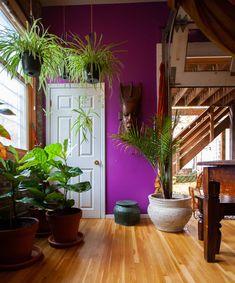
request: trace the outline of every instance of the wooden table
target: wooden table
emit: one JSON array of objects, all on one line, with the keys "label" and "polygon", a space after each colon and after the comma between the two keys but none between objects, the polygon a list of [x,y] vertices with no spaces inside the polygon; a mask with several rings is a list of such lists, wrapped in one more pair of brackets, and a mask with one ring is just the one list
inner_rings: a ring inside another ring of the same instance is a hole
[{"label": "wooden table", "polygon": [[[203,216],[200,217],[198,226],[199,230],[199,239],[204,240],[204,258],[209,262],[215,262],[215,255],[219,253],[221,238],[221,234],[220,230],[221,226],[220,222],[225,215],[235,215],[235,160],[228,160],[224,161],[216,161],[200,162],[196,164],[203,167],[203,186],[204,196],[199,198],[199,209]],[[220,188],[226,195],[220,195]]]}]

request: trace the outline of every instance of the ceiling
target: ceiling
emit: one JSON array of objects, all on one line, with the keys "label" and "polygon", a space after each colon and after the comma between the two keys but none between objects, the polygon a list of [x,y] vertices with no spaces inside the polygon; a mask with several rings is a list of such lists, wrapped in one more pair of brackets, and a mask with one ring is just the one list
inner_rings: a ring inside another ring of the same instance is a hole
[{"label": "ceiling", "polygon": [[92,5],[99,4],[105,4],[130,3],[134,3],[153,2],[164,2],[167,0],[40,0],[42,6],[52,6],[79,5],[87,5],[94,4]]}]

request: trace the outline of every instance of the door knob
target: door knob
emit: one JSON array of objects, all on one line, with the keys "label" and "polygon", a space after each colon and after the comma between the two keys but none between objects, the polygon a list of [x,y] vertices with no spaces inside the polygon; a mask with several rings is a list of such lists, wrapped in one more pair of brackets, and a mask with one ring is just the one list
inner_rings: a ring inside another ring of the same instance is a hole
[{"label": "door knob", "polygon": [[96,165],[100,165],[100,164],[99,160],[95,160],[94,163]]}]

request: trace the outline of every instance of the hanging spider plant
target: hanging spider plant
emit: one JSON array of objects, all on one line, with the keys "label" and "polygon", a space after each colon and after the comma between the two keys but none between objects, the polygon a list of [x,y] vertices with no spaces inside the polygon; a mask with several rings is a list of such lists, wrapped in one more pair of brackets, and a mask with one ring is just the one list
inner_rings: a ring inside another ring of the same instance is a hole
[{"label": "hanging spider plant", "polygon": [[[60,66],[64,56],[63,49],[61,46],[61,39],[55,35],[49,33],[47,28],[45,29],[39,19],[33,21],[31,26],[27,22],[26,29],[19,32],[8,28],[5,28],[0,31],[0,60],[9,74],[13,77],[17,75],[18,72],[24,75],[26,82],[30,82],[33,76],[39,77],[39,88],[43,88],[45,90],[47,79],[53,80],[57,78],[59,74],[58,66]],[[33,64],[32,68],[31,70],[28,62],[28,58]]]},{"label": "hanging spider plant", "polygon": [[72,127],[72,129],[74,129],[76,134],[81,133],[82,137],[81,143],[89,141],[88,140],[87,135],[88,133],[92,134],[93,125],[93,121],[92,116],[94,115],[99,116],[96,112],[89,108],[88,111],[85,110],[81,108],[76,108],[78,109],[73,109],[72,111],[77,113],[77,116]]},{"label": "hanging spider plant", "polygon": [[94,84],[106,80],[111,88],[114,77],[115,78],[119,79],[120,72],[123,67],[123,65],[116,55],[121,52],[124,52],[124,50],[115,49],[122,43],[118,43],[102,44],[103,35],[98,36],[95,32],[85,36],[85,40],[81,39],[78,35],[72,34],[73,42],[70,43],[70,47],[68,49],[68,69],[71,81],[76,81],[80,80],[83,84],[85,82]]}]

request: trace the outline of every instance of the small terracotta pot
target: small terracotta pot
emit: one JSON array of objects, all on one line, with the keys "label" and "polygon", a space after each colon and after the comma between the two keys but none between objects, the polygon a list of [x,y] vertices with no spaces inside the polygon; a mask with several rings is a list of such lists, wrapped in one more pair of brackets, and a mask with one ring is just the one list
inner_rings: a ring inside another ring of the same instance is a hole
[{"label": "small terracotta pot", "polygon": [[31,216],[39,220],[39,225],[36,233],[36,237],[46,237],[51,234],[51,232],[49,224],[46,218],[46,210],[44,209],[40,209],[32,207],[29,208],[30,214]]},{"label": "small terracotta pot", "polygon": [[24,262],[30,259],[31,257],[33,247],[33,243],[35,236],[36,231],[38,227],[38,223],[39,221],[35,218],[27,217],[23,217],[18,219],[16,227],[5,229],[0,229],[0,264],[16,264]]},{"label": "small terracotta pot", "polygon": [[55,211],[47,211],[46,214],[47,221],[48,221],[50,226],[53,237],[55,242],[60,243],[64,243],[73,242],[77,240],[78,231],[81,217],[82,217],[82,210],[78,208],[72,208],[68,209]]}]

